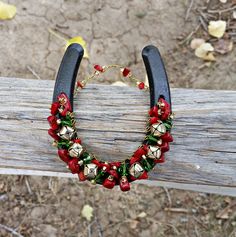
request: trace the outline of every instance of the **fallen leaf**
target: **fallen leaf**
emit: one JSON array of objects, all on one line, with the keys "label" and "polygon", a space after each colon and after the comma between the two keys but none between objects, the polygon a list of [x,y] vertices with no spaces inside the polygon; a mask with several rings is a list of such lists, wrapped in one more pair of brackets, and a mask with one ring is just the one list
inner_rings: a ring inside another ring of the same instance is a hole
[{"label": "fallen leaf", "polygon": [[227,0],[218,0],[222,3],[227,3]]},{"label": "fallen leaf", "polygon": [[198,57],[203,59],[207,61],[214,61],[216,60],[213,54],[214,48],[210,43],[204,43],[199,46],[199,47],[195,49],[195,55]]},{"label": "fallen leaf", "polygon": [[215,43],[214,47],[215,51],[221,54],[225,54],[231,51],[232,51],[233,47],[233,42],[229,40],[221,39],[219,40],[217,40],[219,41]]},{"label": "fallen leaf", "polygon": [[135,220],[130,220],[130,223],[129,224],[131,229],[136,229],[138,224],[139,224],[139,221]]},{"label": "fallen leaf", "polygon": [[190,44],[190,46],[193,50],[194,49],[198,48],[201,44],[205,43],[205,40],[201,38],[196,38],[192,39],[192,40]]},{"label": "fallen leaf", "polygon": [[15,16],[16,12],[16,7],[13,5],[5,3],[1,1],[0,2],[0,20],[12,19]]},{"label": "fallen leaf", "polygon": [[74,43],[78,43],[79,44],[83,47],[84,51],[84,58],[89,58],[88,52],[87,51],[86,42],[81,36],[78,36],[74,37],[70,39],[69,38],[66,42],[66,48],[70,45]]},{"label": "fallen leaf", "polygon": [[140,214],[139,213],[137,217],[140,218],[144,218],[148,215],[146,214],[148,213],[142,212]]},{"label": "fallen leaf", "polygon": [[93,209],[90,205],[86,204],[85,206],[84,204],[82,211],[81,210],[81,214],[87,221],[91,221],[91,219],[93,216]]},{"label": "fallen leaf", "polygon": [[219,20],[217,21],[210,21],[208,27],[208,33],[213,36],[219,38],[221,38],[224,34],[226,30],[226,21]]}]

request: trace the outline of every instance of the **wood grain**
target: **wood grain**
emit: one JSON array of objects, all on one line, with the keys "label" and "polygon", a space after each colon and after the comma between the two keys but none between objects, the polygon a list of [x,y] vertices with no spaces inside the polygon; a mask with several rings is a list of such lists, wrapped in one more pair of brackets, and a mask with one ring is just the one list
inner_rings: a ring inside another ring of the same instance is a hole
[{"label": "wood grain", "polygon": [[[176,114],[173,135],[175,139],[168,154],[166,163],[155,168],[150,174],[150,180],[149,185],[162,185],[199,191],[206,191],[236,196],[236,91],[219,91],[184,89],[172,89],[173,110]],[[48,125],[46,119],[49,113],[49,107],[51,102],[54,82],[47,80],[34,80],[10,78],[0,78],[0,98],[3,104],[0,108],[0,142],[1,146],[0,161],[0,173],[9,174],[27,174],[65,176],[70,176],[65,166],[57,157],[55,148],[51,146],[51,140],[47,133]],[[149,94],[130,87],[122,87],[103,85],[90,85],[77,96],[75,103],[75,109],[77,120],[78,132],[88,150],[92,151],[105,160],[122,160],[130,156],[139,145],[145,135],[145,128],[149,103]]]}]

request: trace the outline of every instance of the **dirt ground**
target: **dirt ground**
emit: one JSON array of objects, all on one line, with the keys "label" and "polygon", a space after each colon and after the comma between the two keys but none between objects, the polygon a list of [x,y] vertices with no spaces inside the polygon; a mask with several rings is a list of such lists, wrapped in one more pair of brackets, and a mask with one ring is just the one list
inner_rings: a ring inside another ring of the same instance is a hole
[{"label": "dirt ground", "polygon": [[[117,63],[129,66],[139,77],[144,78],[144,69],[140,54],[143,47],[150,43],[158,46],[163,56],[172,87],[186,87],[216,89],[236,89],[236,65],[235,49],[226,55],[217,55],[217,61],[212,63],[210,67],[206,66],[203,61],[195,56],[188,43],[189,36],[197,37],[205,34],[201,27],[196,31],[199,24],[199,9],[221,7],[221,3],[217,0],[197,0],[193,1],[181,0],[148,0],[144,1],[132,0],[108,0],[104,1],[100,0],[60,0],[56,1],[36,0],[23,1],[17,0],[10,0],[17,8],[17,14],[14,19],[7,21],[0,21],[0,76],[42,79],[54,79],[64,50],[65,41],[48,32],[52,30],[62,37],[68,39],[75,36],[82,36],[88,44],[89,60],[84,60],[80,77],[90,72],[94,63],[105,64]],[[192,192],[150,187],[136,184],[132,185],[133,190],[128,193],[122,193],[116,189],[111,191],[87,184],[80,184],[77,180],[44,177],[0,176],[0,236],[73,236],[77,237],[92,236],[133,236],[150,237],[155,236],[236,237],[236,198]],[[86,220],[81,214],[82,207],[87,204],[93,207],[93,217],[91,221]],[[112,83],[118,78],[114,77],[106,82]],[[227,0],[231,4],[236,1]]]}]

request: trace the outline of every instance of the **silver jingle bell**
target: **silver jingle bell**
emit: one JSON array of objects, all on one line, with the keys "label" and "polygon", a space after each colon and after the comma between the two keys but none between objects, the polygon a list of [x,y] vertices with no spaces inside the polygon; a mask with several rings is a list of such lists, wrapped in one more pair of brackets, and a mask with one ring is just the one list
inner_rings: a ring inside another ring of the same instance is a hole
[{"label": "silver jingle bell", "polygon": [[161,156],[161,151],[160,147],[156,146],[149,146],[148,150],[147,157],[153,159],[159,159]]},{"label": "silver jingle bell", "polygon": [[159,123],[156,123],[152,124],[150,130],[151,128],[151,133],[152,135],[160,137],[161,136],[165,134],[166,132],[166,128],[164,124],[160,121],[157,122]]},{"label": "silver jingle bell", "polygon": [[69,150],[69,155],[72,157],[80,157],[80,155],[81,155],[83,151],[83,147],[78,143],[75,143],[69,147],[68,152]]},{"label": "silver jingle bell", "polygon": [[139,178],[144,172],[144,170],[142,166],[137,162],[135,163],[134,163],[130,166],[129,171],[130,174],[136,178]]},{"label": "silver jingle bell", "polygon": [[88,164],[87,163],[84,167],[84,175],[85,175],[87,179],[93,179],[97,176],[98,170],[98,166],[92,163]]},{"label": "silver jingle bell", "polygon": [[58,133],[58,137],[59,135],[62,139],[69,140],[70,140],[74,138],[76,134],[76,131],[72,128],[68,126],[63,126],[59,132]]}]

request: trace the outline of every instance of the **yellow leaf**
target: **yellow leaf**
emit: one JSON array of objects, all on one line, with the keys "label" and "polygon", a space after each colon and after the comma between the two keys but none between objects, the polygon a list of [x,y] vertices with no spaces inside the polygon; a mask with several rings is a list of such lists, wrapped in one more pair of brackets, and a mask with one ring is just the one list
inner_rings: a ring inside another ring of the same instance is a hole
[{"label": "yellow leaf", "polygon": [[84,205],[82,210],[81,213],[84,218],[88,220],[86,221],[91,221],[91,219],[93,215],[93,208],[89,205],[85,204],[87,205]]},{"label": "yellow leaf", "polygon": [[15,16],[16,12],[16,7],[13,5],[8,4],[1,1],[0,2],[0,20],[12,19]]},{"label": "yellow leaf", "polygon": [[214,47],[209,43],[204,43],[199,46],[199,47],[195,49],[195,55],[198,57],[208,61],[214,61],[216,60],[212,52],[214,51]]},{"label": "yellow leaf", "polygon": [[67,40],[66,44],[66,48],[70,45],[74,43],[78,43],[79,44],[83,47],[84,51],[84,56],[85,58],[89,58],[89,55],[88,54],[85,40],[81,37],[79,36],[75,37],[72,38]]},{"label": "yellow leaf", "polygon": [[208,27],[208,33],[213,36],[219,38],[221,38],[224,34],[226,30],[226,21],[219,20],[217,21],[210,21]]},{"label": "yellow leaf", "polygon": [[192,39],[192,40],[190,44],[190,46],[193,50],[194,49],[198,48],[201,44],[205,43],[205,40],[201,38],[196,38]]}]

